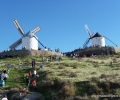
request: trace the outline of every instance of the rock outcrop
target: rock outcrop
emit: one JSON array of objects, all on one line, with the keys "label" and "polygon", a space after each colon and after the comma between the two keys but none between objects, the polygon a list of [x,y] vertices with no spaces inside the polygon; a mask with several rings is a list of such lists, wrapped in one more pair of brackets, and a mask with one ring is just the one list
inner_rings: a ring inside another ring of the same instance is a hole
[{"label": "rock outcrop", "polygon": [[10,99],[11,100],[33,100],[40,99],[42,96],[43,95],[37,92],[31,92],[31,93],[20,96],[20,93],[16,93],[11,96]]}]

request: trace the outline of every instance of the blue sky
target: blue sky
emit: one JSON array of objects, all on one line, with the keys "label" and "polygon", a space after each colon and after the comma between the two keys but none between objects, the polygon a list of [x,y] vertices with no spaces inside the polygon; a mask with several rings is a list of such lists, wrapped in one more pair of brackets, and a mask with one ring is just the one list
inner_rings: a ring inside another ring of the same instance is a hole
[{"label": "blue sky", "polygon": [[[64,52],[71,51],[77,48],[82,47],[84,43],[89,36],[85,29],[84,25],[87,24],[89,28],[91,33],[94,31],[98,32],[103,35],[109,38],[110,39],[119,46],[120,46],[120,41],[119,43],[120,37],[120,0],[1,0],[0,3],[0,35],[1,33],[0,42],[0,50],[7,50],[12,43],[13,43],[21,37],[21,35],[16,28],[13,22],[13,20],[17,19],[25,33],[26,33],[30,30],[34,29],[35,27],[40,26],[41,30],[40,31],[36,33],[36,35],[43,44],[47,47],[49,47],[54,50],[56,48],[60,48],[61,52]],[[107,40],[106,41],[106,45],[113,46],[114,46],[112,43]],[[20,46],[19,45],[18,49],[22,47]],[[40,44],[39,46],[42,48]]]}]

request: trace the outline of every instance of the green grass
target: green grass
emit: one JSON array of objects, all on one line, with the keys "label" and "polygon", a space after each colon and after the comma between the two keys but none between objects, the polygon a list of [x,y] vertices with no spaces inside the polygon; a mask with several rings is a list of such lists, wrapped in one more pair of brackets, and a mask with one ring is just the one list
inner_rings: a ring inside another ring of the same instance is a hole
[{"label": "green grass", "polygon": [[[44,85],[48,83],[45,82],[53,81],[57,79],[61,80],[68,81],[68,80],[74,83],[76,94],[74,95],[79,95],[84,96],[85,94],[90,95],[88,92],[89,90],[90,89],[96,86],[98,86],[98,88],[95,89],[98,89],[100,91],[99,89],[99,84],[97,83],[91,82],[91,78],[94,77],[99,78],[99,81],[102,82],[107,82],[105,81],[114,82],[120,82],[120,73],[119,75],[120,67],[119,65],[120,59],[117,55],[112,56],[104,56],[106,57],[100,56],[87,58],[73,59],[65,57],[63,57],[61,62],[55,61],[49,62],[51,61],[47,62],[44,63],[44,67],[43,69],[39,69],[40,64],[42,63],[41,61],[41,57],[37,56],[32,57],[32,56],[27,57],[11,58],[2,59],[1,58],[0,63],[11,64],[13,64],[23,66],[31,66],[31,61],[32,59],[36,59],[36,63],[37,73],[39,74],[39,78],[37,78],[37,81],[40,85],[38,91],[39,92],[46,96],[44,97],[47,98],[52,94],[56,94],[60,92],[54,88],[54,85],[50,86]],[[10,89],[14,87],[21,88],[25,87],[25,77],[24,77],[30,70],[33,71],[33,69],[27,69],[21,70],[13,68],[8,75],[9,75],[9,78],[6,85],[5,89]],[[111,76],[102,79],[100,78],[102,74],[109,76]],[[110,67],[109,65],[112,60],[113,64],[113,67]],[[43,90],[43,87],[49,87],[49,89],[52,89],[52,92],[47,88]],[[120,93],[119,88],[118,88],[115,93]],[[6,66],[1,66],[0,69],[6,68]],[[89,81],[92,83],[87,83],[87,81]],[[107,93],[109,92],[104,92]],[[50,84],[52,84],[51,82]],[[46,60],[46,57],[45,58]],[[57,91],[59,92],[56,92]]]}]

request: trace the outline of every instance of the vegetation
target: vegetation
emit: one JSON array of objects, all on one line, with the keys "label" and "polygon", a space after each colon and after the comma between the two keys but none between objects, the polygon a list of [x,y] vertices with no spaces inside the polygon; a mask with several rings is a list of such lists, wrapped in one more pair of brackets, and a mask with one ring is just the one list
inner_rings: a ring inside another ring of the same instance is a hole
[{"label": "vegetation", "polygon": [[[119,75],[120,67],[120,58],[119,53],[115,55],[105,56],[105,55],[93,57],[76,58],[75,59],[64,57],[62,57],[62,61],[59,62],[56,60],[46,62],[46,60],[43,64],[44,68],[42,69],[41,70],[39,66],[42,64],[42,58],[37,56],[31,57],[32,56],[26,57],[10,58],[0,59],[0,63],[1,65],[0,69],[7,69],[7,66],[11,66],[10,73],[8,74],[9,78],[5,87],[1,87],[0,89],[0,93],[5,89],[9,89],[10,91],[8,94],[9,98],[13,93],[19,92],[24,86],[25,88],[25,75],[30,71],[34,72],[33,71],[32,67],[25,69],[15,68],[15,66],[31,66],[31,61],[32,59],[36,59],[36,64],[37,74],[39,74],[39,76],[37,79],[37,91],[44,95],[44,100],[87,100],[85,99],[91,100],[110,100],[107,96],[105,97],[99,97],[99,99],[98,99],[98,95],[110,95],[108,94],[117,95],[115,96],[120,95],[120,73]],[[27,93],[31,92],[32,88],[30,85],[30,89]],[[118,100],[117,96],[115,99],[113,98],[112,100]],[[46,59],[47,57],[43,58]]]}]

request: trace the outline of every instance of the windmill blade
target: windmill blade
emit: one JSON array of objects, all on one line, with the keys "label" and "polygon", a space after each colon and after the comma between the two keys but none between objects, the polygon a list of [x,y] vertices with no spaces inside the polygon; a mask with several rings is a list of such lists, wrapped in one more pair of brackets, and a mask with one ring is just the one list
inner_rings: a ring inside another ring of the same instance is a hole
[{"label": "windmill blade", "polygon": [[107,37],[103,36],[104,37],[110,41],[111,42],[117,47],[117,45],[109,39]]},{"label": "windmill blade", "polygon": [[21,34],[22,35],[24,35],[24,32],[21,27],[17,20],[15,20],[13,21],[16,27]]},{"label": "windmill blade", "polygon": [[89,29],[86,23],[85,25],[84,25],[86,30],[90,37],[91,39],[91,34]]},{"label": "windmill blade", "polygon": [[10,46],[9,45],[10,50],[12,50],[18,47],[22,42],[22,38],[21,38],[15,42]]},{"label": "windmill blade", "polygon": [[90,38],[88,38],[83,45],[83,48],[85,48],[88,44],[90,40]]},{"label": "windmill blade", "polygon": [[45,49],[45,46],[38,40],[36,36],[32,36],[35,37],[35,38]]},{"label": "windmill blade", "polygon": [[40,28],[39,26],[37,27],[30,32],[34,34],[40,30]]}]

